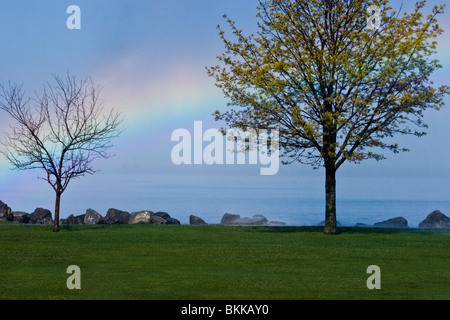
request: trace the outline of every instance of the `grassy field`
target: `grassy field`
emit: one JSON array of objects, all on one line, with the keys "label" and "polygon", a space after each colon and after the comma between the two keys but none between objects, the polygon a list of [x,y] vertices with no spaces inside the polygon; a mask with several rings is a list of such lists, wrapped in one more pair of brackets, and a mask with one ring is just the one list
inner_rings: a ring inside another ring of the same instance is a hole
[{"label": "grassy field", "polygon": [[[60,233],[53,233],[50,226],[0,225],[0,299],[210,299],[280,299],[284,300],[299,299],[450,299],[450,230],[387,229],[365,228],[340,228],[341,234],[334,236],[323,235],[320,228],[225,227],[221,226],[164,226],[140,224],[136,225],[94,226],[62,226]],[[66,285],[68,265],[78,265],[81,270],[81,290],[69,290]],[[366,285],[367,269],[371,265],[378,265],[381,270],[381,290],[369,290]]]}]

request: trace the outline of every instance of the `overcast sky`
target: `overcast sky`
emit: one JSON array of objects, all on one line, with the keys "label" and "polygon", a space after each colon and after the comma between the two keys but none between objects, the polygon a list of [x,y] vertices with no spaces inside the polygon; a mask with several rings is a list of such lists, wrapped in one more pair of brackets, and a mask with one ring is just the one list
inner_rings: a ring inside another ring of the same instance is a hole
[{"label": "overcast sky", "polygon": [[[277,176],[260,177],[260,166],[175,166],[171,160],[171,151],[175,143],[171,141],[171,133],[178,128],[185,128],[193,132],[195,119],[203,121],[204,129],[219,127],[211,115],[215,110],[227,106],[222,93],[206,75],[205,67],[217,64],[216,57],[224,51],[216,26],[225,24],[222,16],[227,13],[246,33],[256,32],[256,8],[258,0],[145,0],[47,1],[3,0],[0,4],[0,38],[2,43],[0,57],[0,82],[12,81],[24,84],[29,93],[38,90],[55,74],[65,74],[67,70],[81,79],[89,76],[103,88],[102,97],[107,105],[119,108],[125,117],[124,125],[127,129],[121,137],[115,141],[112,151],[116,156],[105,161],[97,161],[100,173],[72,182],[63,197],[62,218],[71,213],[81,214],[89,207],[96,207],[103,215],[105,208],[116,207],[131,211],[141,209],[142,199],[148,199],[149,208],[153,202],[160,204],[158,210],[164,210],[164,201],[172,202],[187,196],[175,193],[179,187],[208,186],[219,196],[224,189],[240,186],[249,192],[255,186],[271,188],[286,186],[297,188],[302,196],[323,198],[323,171],[299,164],[281,167]],[[450,144],[450,111],[447,107],[438,112],[432,111],[426,113],[426,121],[430,126],[427,136],[422,138],[402,137],[398,139],[405,146],[411,148],[411,152],[398,155],[386,154],[388,159],[381,162],[368,161],[360,165],[345,164],[338,174],[338,197],[349,199],[427,199],[450,200]],[[44,181],[36,179],[40,172],[20,172],[11,170],[11,165],[1,156],[0,161],[0,199],[16,210],[31,211],[39,205],[53,210],[54,199],[50,186]],[[439,40],[438,58],[444,67],[433,76],[436,84],[449,83],[450,60],[449,56],[450,36],[448,31]],[[77,4],[81,10],[81,30],[69,30],[66,25],[68,5]],[[450,7],[441,18],[441,27],[450,32]],[[8,120],[5,113],[0,113],[0,127],[2,132],[7,129]],[[153,194],[150,187],[163,186],[166,193]],[[405,0],[405,8],[410,8],[414,1]],[[429,1],[428,7],[446,1]],[[392,5],[398,8],[400,1],[393,1]]]}]

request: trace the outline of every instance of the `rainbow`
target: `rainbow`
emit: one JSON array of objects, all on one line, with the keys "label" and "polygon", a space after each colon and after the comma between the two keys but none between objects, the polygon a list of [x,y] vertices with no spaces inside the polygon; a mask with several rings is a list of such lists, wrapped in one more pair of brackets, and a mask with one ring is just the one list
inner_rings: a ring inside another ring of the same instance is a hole
[{"label": "rainbow", "polygon": [[[183,127],[191,127],[194,120],[203,120],[206,124],[209,120],[214,127],[212,114],[216,109],[225,105],[226,103],[219,89],[214,86],[213,79],[207,77],[203,64],[192,59],[186,58],[163,72],[145,73],[140,70],[134,57],[130,54],[126,54],[118,58],[112,59],[97,69],[92,71],[91,75],[94,82],[102,87],[101,96],[106,108],[115,107],[121,112],[124,118],[123,126],[125,130],[120,138],[114,141],[113,153],[118,155],[143,152],[143,145],[150,146],[154,155],[161,151],[166,152],[167,146],[171,144],[170,135],[173,130]],[[34,208],[21,208],[21,202],[24,196],[38,192],[47,192],[50,196],[47,203],[35,205],[52,207],[54,201],[51,188],[45,181],[36,179],[42,173],[37,170],[21,172],[10,170],[11,166],[4,157],[0,155],[0,199],[10,205],[15,210],[34,210]],[[127,165],[123,163],[117,163],[117,158],[112,161],[106,161],[102,166],[110,167]]]}]

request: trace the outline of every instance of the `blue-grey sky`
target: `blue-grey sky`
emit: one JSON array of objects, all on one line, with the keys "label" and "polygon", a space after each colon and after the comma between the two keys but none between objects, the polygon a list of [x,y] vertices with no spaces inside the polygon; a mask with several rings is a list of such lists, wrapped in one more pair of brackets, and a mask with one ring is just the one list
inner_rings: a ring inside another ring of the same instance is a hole
[{"label": "blue-grey sky", "polygon": [[[297,164],[282,166],[276,176],[259,176],[260,166],[206,166],[175,166],[170,159],[173,143],[170,134],[177,128],[185,128],[192,132],[195,119],[203,121],[204,129],[219,127],[211,115],[216,109],[225,107],[226,103],[221,92],[206,75],[205,67],[217,64],[216,57],[223,52],[223,45],[218,36],[217,24],[225,25],[222,15],[227,14],[247,33],[256,32],[256,7],[259,1],[251,0],[126,0],[58,0],[32,1],[3,0],[0,4],[0,38],[2,42],[0,65],[0,82],[12,81],[22,83],[29,92],[40,89],[53,73],[63,74],[68,70],[79,78],[90,76],[103,87],[102,96],[106,104],[119,108],[125,117],[124,126],[128,129],[114,143],[115,157],[97,162],[100,173],[71,182],[62,199],[62,217],[73,214],[82,214],[89,206],[104,214],[110,206],[132,212],[141,209],[168,210],[176,203],[178,209],[186,198],[192,198],[185,212],[194,213],[196,206],[203,206],[222,212],[233,209],[233,197],[237,194],[256,203],[270,190],[286,188],[292,193],[298,192],[300,198],[323,198],[323,170],[314,170],[308,166]],[[425,120],[430,126],[427,136],[419,139],[414,137],[398,137],[398,141],[412,150],[398,155],[386,153],[388,159],[381,162],[369,161],[359,165],[345,164],[338,174],[338,198],[343,199],[389,199],[450,200],[449,132],[450,110],[446,106],[443,110],[426,112]],[[0,199],[15,210],[32,212],[35,207],[45,207],[53,210],[54,196],[50,187],[45,181],[36,179],[40,172],[32,171],[14,172],[4,158],[0,158]],[[439,38],[438,57],[444,67],[433,75],[436,85],[449,82],[450,58],[450,7],[440,19],[442,28],[449,31]],[[81,8],[81,30],[70,30],[66,27],[67,7],[74,4]],[[0,113],[0,127],[2,132],[7,129],[8,120],[5,113]],[[405,0],[405,9],[409,10],[415,1]],[[428,8],[445,0],[429,0]],[[392,1],[392,6],[398,9],[400,1]],[[215,207],[220,201],[229,204]],[[229,192],[231,198],[223,200]]]}]

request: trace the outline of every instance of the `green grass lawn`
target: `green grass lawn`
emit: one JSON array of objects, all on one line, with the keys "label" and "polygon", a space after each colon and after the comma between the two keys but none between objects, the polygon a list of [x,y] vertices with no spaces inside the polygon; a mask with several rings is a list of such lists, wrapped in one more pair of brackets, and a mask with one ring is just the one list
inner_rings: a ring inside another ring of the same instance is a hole
[{"label": "green grass lawn", "polygon": [[[450,230],[440,230],[357,228],[341,228],[339,236],[322,235],[322,228],[290,228],[156,225],[139,224],[135,225],[93,226],[62,226],[60,233],[53,233],[50,226],[0,225],[0,299],[239,299],[284,299],[450,299]],[[371,264],[381,267],[381,290],[369,290],[366,285],[367,269]],[[81,270],[81,290],[69,290],[66,285],[68,265],[78,265]]]}]

